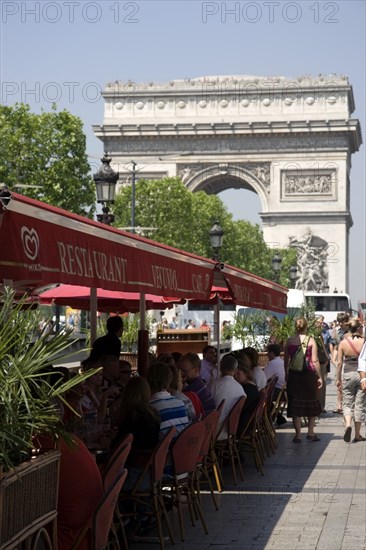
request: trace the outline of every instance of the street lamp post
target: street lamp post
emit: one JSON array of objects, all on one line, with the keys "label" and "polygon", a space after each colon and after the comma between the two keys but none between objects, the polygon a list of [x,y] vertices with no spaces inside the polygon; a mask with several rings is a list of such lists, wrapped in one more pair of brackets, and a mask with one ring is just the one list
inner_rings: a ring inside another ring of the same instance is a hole
[{"label": "street lamp post", "polygon": [[296,265],[294,265],[290,267],[289,274],[290,284],[290,288],[294,289],[296,285],[297,275],[297,273],[298,269]]},{"label": "street lamp post", "polygon": [[116,183],[119,177],[119,173],[114,171],[110,166],[111,158],[108,157],[108,153],[106,152],[101,160],[102,161],[102,165],[98,172],[92,176],[96,186],[97,202],[103,204],[102,213],[97,215],[97,220],[102,223],[110,225],[114,222],[114,215],[110,213],[109,206],[107,205],[114,203]]},{"label": "street lamp post", "polygon": [[137,164],[135,161],[131,161],[132,167],[132,179],[131,200],[131,233],[135,233],[135,220],[136,198],[136,168]]},{"label": "street lamp post", "polygon": [[211,246],[214,252],[213,257],[214,261],[220,261],[220,252],[222,245],[223,238],[224,232],[221,226],[217,220],[215,220],[209,232]]},{"label": "street lamp post", "polygon": [[272,259],[272,265],[274,280],[277,284],[279,282],[280,276],[282,259],[280,255],[277,252],[274,257]]},{"label": "street lamp post", "polygon": [[[110,166],[111,158],[108,157],[108,153],[106,151],[102,159],[102,165],[98,172],[92,176],[96,186],[97,202],[103,204],[102,213],[97,215],[98,222],[108,225],[111,225],[114,221],[114,215],[110,213],[108,205],[114,203],[116,183],[119,177],[119,173],[114,171]],[[97,319],[97,288],[90,288],[90,337],[92,344],[95,340],[97,335],[96,319]]]},{"label": "street lamp post", "polygon": [[[222,243],[224,234],[224,231],[220,224],[218,220],[215,220],[209,232],[210,240],[213,251],[213,259],[218,263],[220,260],[220,251],[222,247]],[[218,297],[214,307],[214,338],[216,342],[217,348],[217,356],[220,361],[220,300]]]}]

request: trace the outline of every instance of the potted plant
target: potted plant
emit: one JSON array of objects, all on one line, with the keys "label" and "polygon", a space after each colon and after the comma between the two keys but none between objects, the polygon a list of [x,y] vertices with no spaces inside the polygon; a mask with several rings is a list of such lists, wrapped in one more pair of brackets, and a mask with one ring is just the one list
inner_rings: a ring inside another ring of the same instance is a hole
[{"label": "potted plant", "polygon": [[63,394],[91,374],[75,377],[67,383],[60,382],[52,386],[48,381],[49,375],[45,372],[56,356],[61,360],[69,344],[69,334],[66,330],[54,335],[45,331],[38,337],[37,331],[41,317],[37,311],[28,307],[25,299],[21,299],[18,303],[14,302],[15,292],[5,288],[0,305],[0,549],[13,548],[21,541],[33,536],[49,522],[55,522],[57,511],[59,452],[56,450],[43,456],[32,459],[34,437],[40,434],[50,434],[55,437],[60,436],[67,437],[61,423],[55,402],[56,398],[64,400]]},{"label": "potted plant", "polygon": [[268,340],[268,336],[266,327],[268,323],[268,314],[266,311],[256,310],[251,311],[245,314],[246,310],[243,308],[244,314],[236,314],[234,317],[233,323],[225,328],[225,337],[229,336],[239,342],[242,348],[251,346],[261,350],[265,349]]}]

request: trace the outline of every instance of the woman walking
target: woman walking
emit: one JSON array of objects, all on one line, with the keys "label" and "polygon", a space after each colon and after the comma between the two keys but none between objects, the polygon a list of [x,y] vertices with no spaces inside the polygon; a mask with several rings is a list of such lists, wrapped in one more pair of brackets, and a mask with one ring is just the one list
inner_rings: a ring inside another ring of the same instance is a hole
[{"label": "woman walking", "polygon": [[352,424],[352,418],[354,419],[355,433],[354,442],[366,441],[366,438],[361,435],[360,431],[361,427],[361,423],[365,422],[366,414],[366,394],[362,390],[360,380],[360,375],[357,371],[358,367],[358,358],[364,343],[362,323],[357,319],[352,319],[348,324],[348,330],[338,347],[338,355],[336,379],[336,384],[337,388],[342,388],[343,392],[343,411],[346,428],[343,439],[347,443],[351,442]]},{"label": "woman walking", "polygon": [[[295,323],[295,334],[287,340],[284,352],[284,359],[287,385],[288,405],[288,409],[287,416],[292,417],[295,431],[294,443],[301,443],[301,421],[302,417],[308,417],[308,431],[306,439],[315,442],[321,439],[314,433],[315,419],[321,412],[321,406],[317,396],[318,391],[322,386],[322,382],[321,373],[317,350],[317,345],[313,337],[307,335],[307,322],[305,318],[298,318]],[[294,366],[294,359],[297,353],[303,351],[305,369],[299,370],[293,370]]]}]

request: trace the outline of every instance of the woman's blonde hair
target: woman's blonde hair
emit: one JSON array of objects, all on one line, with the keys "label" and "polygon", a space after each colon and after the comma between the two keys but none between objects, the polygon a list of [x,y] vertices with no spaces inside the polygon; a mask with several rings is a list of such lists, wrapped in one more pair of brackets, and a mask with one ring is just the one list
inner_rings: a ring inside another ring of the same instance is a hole
[{"label": "woman's blonde hair", "polygon": [[306,319],[304,318],[298,318],[295,322],[295,329],[297,333],[303,332],[307,328],[308,324]]}]

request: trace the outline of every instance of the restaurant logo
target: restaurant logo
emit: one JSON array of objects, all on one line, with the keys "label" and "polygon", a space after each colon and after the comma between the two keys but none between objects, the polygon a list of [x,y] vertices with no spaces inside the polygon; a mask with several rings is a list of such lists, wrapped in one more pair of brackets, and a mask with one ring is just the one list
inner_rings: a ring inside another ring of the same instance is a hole
[{"label": "restaurant logo", "polygon": [[38,256],[39,250],[39,238],[37,233],[35,229],[30,229],[25,226],[21,227],[21,237],[25,254],[30,260],[34,260]]}]

